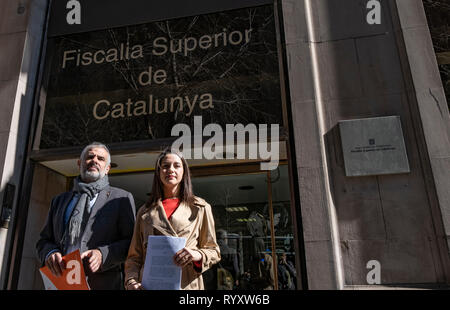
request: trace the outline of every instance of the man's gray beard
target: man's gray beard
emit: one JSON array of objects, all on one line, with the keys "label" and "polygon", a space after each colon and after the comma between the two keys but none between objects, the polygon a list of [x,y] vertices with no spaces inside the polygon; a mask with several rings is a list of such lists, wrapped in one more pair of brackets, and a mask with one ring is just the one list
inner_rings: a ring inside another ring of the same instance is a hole
[{"label": "man's gray beard", "polygon": [[81,178],[84,182],[89,183],[94,182],[100,179],[105,176],[105,173],[103,171],[97,172],[99,171],[92,171],[92,172],[86,169],[83,164],[80,170]]}]

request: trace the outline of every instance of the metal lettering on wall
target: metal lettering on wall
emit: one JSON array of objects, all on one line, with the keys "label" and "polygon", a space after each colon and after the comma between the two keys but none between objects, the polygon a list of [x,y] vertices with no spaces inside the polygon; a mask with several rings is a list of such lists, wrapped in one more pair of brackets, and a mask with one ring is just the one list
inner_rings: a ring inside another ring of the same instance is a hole
[{"label": "metal lettering on wall", "polygon": [[400,120],[399,116],[390,116],[388,117],[382,117],[341,121],[339,124],[345,167],[346,176],[359,176],[404,173],[410,172]]},{"label": "metal lettering on wall", "polygon": [[82,145],[95,140],[107,143],[167,138],[174,124],[183,123],[193,126],[194,115],[202,115],[204,122],[223,125],[229,123],[246,123],[282,124],[281,117],[282,113],[275,25],[272,5],[151,23],[59,37],[49,39],[46,64],[48,83],[43,126],[40,144],[40,149]]}]

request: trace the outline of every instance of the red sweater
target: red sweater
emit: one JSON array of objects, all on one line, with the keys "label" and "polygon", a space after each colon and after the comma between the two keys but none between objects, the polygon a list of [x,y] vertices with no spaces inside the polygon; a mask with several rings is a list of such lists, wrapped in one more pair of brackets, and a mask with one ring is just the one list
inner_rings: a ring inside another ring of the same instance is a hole
[{"label": "red sweater", "polygon": [[162,201],[163,207],[167,217],[170,221],[170,219],[172,215],[178,207],[180,202],[181,201],[177,198],[174,199],[170,198]]}]

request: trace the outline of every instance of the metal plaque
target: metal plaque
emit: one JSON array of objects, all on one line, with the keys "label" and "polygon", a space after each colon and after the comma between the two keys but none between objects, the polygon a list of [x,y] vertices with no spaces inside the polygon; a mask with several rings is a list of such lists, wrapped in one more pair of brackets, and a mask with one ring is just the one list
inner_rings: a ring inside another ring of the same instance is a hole
[{"label": "metal plaque", "polygon": [[346,176],[361,176],[391,174],[406,173],[410,172],[408,160],[399,116],[390,116],[386,117],[381,117],[340,121],[339,125],[345,166]]}]

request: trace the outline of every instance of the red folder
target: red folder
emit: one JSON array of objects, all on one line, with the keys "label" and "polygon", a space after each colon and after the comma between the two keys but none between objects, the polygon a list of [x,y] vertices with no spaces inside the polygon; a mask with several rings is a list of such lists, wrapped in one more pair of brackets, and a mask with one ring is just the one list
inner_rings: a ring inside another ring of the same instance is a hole
[{"label": "red folder", "polygon": [[55,276],[50,270],[47,266],[45,266],[39,269],[43,280],[44,284],[46,290],[88,290],[90,289],[87,283],[82,261],[81,258],[80,252],[81,251],[77,250],[73,252],[66,255],[62,258],[64,263],[66,267],[63,271],[62,276]]}]

